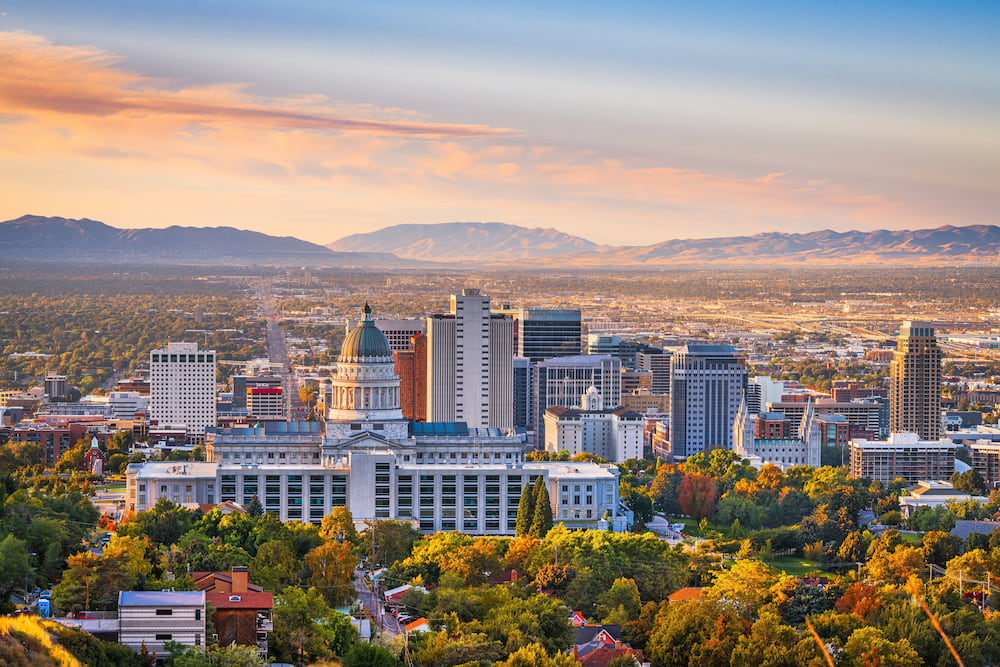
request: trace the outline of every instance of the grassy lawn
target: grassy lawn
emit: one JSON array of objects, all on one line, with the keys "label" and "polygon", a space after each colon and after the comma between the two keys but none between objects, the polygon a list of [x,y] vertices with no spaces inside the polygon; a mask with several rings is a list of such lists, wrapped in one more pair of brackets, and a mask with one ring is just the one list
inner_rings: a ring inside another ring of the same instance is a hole
[{"label": "grassy lawn", "polygon": [[765,563],[790,575],[802,577],[803,576],[829,576],[833,573],[821,569],[817,563],[813,561],[793,556],[785,556],[769,559]]},{"label": "grassy lawn", "polygon": [[105,485],[97,485],[94,489],[101,491],[113,493],[124,493],[126,490],[126,484],[107,484]]},{"label": "grassy lawn", "polygon": [[922,536],[920,535],[904,533],[899,534],[905,542],[912,544],[919,544]]}]

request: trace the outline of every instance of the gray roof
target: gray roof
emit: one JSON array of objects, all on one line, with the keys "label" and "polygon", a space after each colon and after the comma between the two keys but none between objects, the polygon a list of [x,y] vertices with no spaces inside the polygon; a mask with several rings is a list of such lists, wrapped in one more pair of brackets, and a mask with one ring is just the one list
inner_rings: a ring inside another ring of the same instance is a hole
[{"label": "gray roof", "polygon": [[950,532],[950,534],[966,540],[971,533],[976,533],[986,535],[990,535],[996,528],[1000,527],[1000,522],[988,521],[964,520],[957,520],[955,526]]},{"label": "gray roof", "polygon": [[118,603],[119,607],[140,606],[180,607],[189,606],[203,606],[205,602],[205,591],[120,591]]},{"label": "gray roof", "polygon": [[715,355],[732,356],[736,355],[736,349],[729,345],[716,345],[694,344],[689,344],[684,347],[683,353],[695,355]]}]

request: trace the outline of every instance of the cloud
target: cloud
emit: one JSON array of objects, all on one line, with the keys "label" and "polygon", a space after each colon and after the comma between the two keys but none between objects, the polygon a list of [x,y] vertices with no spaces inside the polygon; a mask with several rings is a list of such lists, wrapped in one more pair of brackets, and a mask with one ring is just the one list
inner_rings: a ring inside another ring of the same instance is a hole
[{"label": "cloud", "polygon": [[[137,122],[153,119],[169,119],[182,123],[233,123],[275,129],[297,129],[428,138],[460,138],[507,135],[513,130],[477,125],[420,122],[405,119],[391,120],[337,116],[327,99],[320,96],[288,99],[263,99],[246,94],[245,86],[235,85],[172,90],[163,82],[125,70],[116,56],[94,48],[56,45],[39,36],[16,32],[0,32],[0,112],[73,116],[115,116]],[[381,110],[402,116],[399,110]]]},{"label": "cloud", "polygon": [[553,226],[605,242],[637,244],[682,237],[751,233],[766,229],[869,228],[943,224],[955,221],[936,217],[878,193],[850,188],[820,174],[799,175],[778,163],[755,175],[693,169],[602,153],[587,147],[567,148],[505,129],[472,124],[438,123],[414,110],[333,101],[316,93],[273,99],[251,95],[246,85],[230,83],[188,89],[125,69],[117,56],[97,48],[57,45],[37,35],[0,32],[0,182],[4,182],[0,218],[57,206],[68,215],[101,218],[123,226],[166,226],[182,219],[187,224],[236,224],[270,233],[292,233],[323,243],[347,233],[403,222],[439,222],[443,220],[502,220],[532,226]]}]

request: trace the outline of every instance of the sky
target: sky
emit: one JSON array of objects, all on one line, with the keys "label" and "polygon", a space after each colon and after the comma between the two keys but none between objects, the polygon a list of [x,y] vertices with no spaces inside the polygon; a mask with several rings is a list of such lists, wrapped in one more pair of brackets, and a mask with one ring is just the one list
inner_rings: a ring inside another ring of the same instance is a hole
[{"label": "sky", "polygon": [[27,214],[97,219],[119,228],[226,225],[321,243],[395,224],[485,220],[557,229],[601,243],[620,245],[779,231],[906,229],[1000,223],[1000,2],[614,2],[337,2],[333,0],[157,0],[0,0],[0,221]]}]

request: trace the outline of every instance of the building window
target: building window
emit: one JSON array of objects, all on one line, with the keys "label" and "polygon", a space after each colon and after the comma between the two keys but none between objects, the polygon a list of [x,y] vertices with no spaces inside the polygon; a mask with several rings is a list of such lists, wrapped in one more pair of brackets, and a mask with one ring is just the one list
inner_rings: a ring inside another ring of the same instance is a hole
[{"label": "building window", "polygon": [[154,638],[158,641],[170,641],[172,638],[172,634],[156,634]]},{"label": "building window", "polygon": [[173,614],[173,610],[171,609],[156,609],[155,614],[155,615],[160,616],[168,616]]}]

